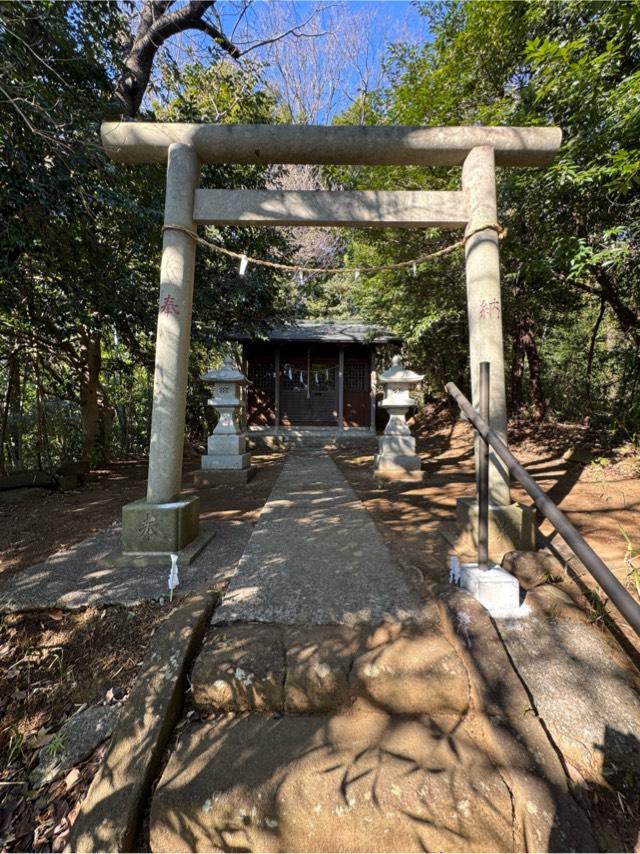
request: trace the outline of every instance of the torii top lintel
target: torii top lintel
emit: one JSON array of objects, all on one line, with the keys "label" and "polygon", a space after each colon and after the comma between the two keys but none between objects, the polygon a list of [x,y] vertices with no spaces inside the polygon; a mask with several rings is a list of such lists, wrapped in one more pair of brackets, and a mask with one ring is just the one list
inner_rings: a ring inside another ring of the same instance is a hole
[{"label": "torii top lintel", "polygon": [[550,165],[561,143],[562,133],[558,127],[494,127],[474,126],[452,127],[263,125],[223,125],[182,123],[104,122],[101,128],[101,139],[107,155],[115,161],[131,163],[166,162],[168,149],[172,143],[184,143],[193,146],[202,163],[214,164],[229,163],[243,164],[296,163],[312,164],[460,166],[473,148],[490,145],[494,150],[496,166],[539,167]]}]

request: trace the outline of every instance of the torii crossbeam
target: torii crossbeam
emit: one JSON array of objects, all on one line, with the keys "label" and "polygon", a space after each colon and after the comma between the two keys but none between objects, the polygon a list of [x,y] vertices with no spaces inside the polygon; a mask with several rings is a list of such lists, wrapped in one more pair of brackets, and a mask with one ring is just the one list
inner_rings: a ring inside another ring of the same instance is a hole
[{"label": "torii crossbeam", "polygon": [[[465,228],[470,235],[465,249],[472,397],[477,406],[478,364],[486,360],[491,364],[491,425],[505,443],[507,422],[504,368],[498,237],[495,229],[479,227],[498,223],[495,167],[542,167],[550,165],[562,141],[560,128],[530,127],[408,127],[268,125],[217,125],[176,123],[105,122],[100,131],[105,151],[115,161],[127,163],[167,162],[165,223],[193,231],[201,224]],[[147,498],[123,507],[123,549],[130,553],[168,553],[182,550],[199,537],[199,504],[197,496],[180,497],[187,379],[196,243],[186,232],[168,228],[163,237]],[[201,163],[269,164],[280,163],[379,165],[462,166],[461,190],[449,192],[323,192],[216,190],[198,189]],[[508,472],[497,457],[490,455],[490,500],[494,537],[500,536],[514,548],[534,548],[534,521],[531,512],[511,502]],[[458,507],[458,526],[473,530],[474,505],[463,500]]]}]

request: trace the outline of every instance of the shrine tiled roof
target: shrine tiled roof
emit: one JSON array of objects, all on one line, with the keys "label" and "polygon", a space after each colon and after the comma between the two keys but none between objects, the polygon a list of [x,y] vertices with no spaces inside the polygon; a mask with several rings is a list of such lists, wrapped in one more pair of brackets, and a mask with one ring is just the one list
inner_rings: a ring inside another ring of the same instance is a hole
[{"label": "shrine tiled roof", "polygon": [[397,343],[401,342],[402,338],[387,328],[373,324],[345,321],[311,321],[303,320],[293,324],[274,327],[262,336],[236,332],[229,335],[229,340],[243,342],[263,340],[289,342],[311,342],[375,344]]}]

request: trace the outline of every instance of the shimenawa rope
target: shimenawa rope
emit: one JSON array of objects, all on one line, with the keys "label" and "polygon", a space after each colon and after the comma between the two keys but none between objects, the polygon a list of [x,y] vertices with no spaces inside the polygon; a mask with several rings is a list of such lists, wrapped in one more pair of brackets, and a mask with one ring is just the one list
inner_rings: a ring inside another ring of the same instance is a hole
[{"label": "shimenawa rope", "polygon": [[492,230],[496,232],[500,241],[507,235],[507,229],[496,223],[486,223],[475,228],[462,238],[447,247],[417,258],[392,264],[363,267],[316,267],[286,264],[248,256],[244,253],[238,253],[213,243],[201,237],[194,231],[183,226],[175,224],[165,224],[162,228],[163,233],[169,230],[181,232],[192,238],[196,243],[225,256],[253,265],[288,271],[294,273],[307,273],[330,274],[344,272],[362,274],[378,272],[388,270],[417,267],[427,261],[450,253],[465,246],[467,241],[476,234],[485,230]]}]

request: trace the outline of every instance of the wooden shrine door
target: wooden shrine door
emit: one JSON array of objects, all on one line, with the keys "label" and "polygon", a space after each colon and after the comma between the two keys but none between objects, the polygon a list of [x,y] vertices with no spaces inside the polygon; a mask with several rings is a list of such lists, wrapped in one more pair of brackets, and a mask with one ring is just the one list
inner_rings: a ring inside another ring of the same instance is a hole
[{"label": "wooden shrine door", "polygon": [[284,368],[281,374],[282,400],[282,423],[286,426],[306,425],[333,426],[337,424],[338,412],[338,367],[335,361],[330,359],[310,358],[304,362],[292,359]]}]

